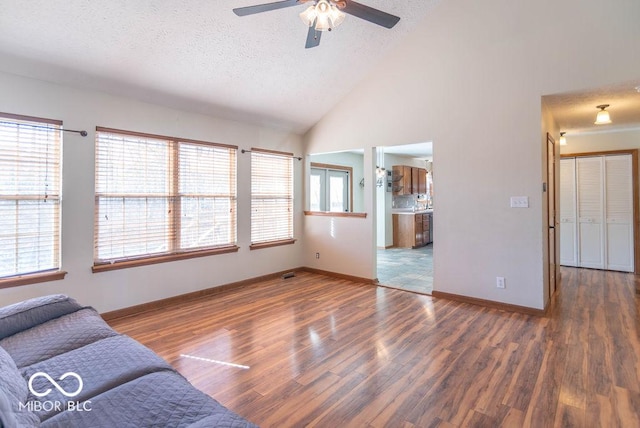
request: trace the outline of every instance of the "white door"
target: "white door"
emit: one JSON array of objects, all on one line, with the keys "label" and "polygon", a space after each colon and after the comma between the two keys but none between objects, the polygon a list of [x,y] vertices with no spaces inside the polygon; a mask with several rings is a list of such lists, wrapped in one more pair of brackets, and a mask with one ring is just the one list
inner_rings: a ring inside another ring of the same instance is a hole
[{"label": "white door", "polygon": [[632,155],[612,155],[605,157],[605,186],[606,250],[606,269],[630,272],[634,272],[633,209]]},{"label": "white door", "polygon": [[576,201],[576,162],[575,158],[568,158],[560,160],[560,261],[561,265],[568,266],[578,266],[577,253]]},{"label": "white door", "polygon": [[604,246],[603,207],[604,203],[603,186],[603,156],[576,158],[576,164],[578,223],[578,266],[583,267],[601,269],[605,269]]}]

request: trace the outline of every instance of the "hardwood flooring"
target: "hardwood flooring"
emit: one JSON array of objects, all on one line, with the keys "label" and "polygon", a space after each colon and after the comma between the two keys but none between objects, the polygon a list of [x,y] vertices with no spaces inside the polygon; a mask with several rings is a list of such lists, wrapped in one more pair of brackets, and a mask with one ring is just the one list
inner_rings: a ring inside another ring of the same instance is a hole
[{"label": "hardwood flooring", "polygon": [[273,280],[109,322],[114,328],[137,339],[164,357],[197,387],[240,414],[263,427],[557,427],[640,427],[640,299],[635,293],[636,277],[630,274],[563,268],[561,290],[547,318],[508,312],[301,272],[294,278]]}]

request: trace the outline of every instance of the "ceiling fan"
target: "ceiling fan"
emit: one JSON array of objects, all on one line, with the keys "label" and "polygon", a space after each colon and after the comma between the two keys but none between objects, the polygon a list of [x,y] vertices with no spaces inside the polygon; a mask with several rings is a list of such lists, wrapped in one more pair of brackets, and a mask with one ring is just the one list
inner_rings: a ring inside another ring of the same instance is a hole
[{"label": "ceiling fan", "polygon": [[352,0],[285,0],[269,3],[232,9],[237,16],[244,16],[310,3],[312,4],[300,15],[302,20],[309,28],[306,41],[305,48],[310,48],[318,46],[320,42],[320,37],[323,31],[330,31],[344,21],[345,13],[390,29],[396,25],[400,18],[374,8],[364,5]]}]

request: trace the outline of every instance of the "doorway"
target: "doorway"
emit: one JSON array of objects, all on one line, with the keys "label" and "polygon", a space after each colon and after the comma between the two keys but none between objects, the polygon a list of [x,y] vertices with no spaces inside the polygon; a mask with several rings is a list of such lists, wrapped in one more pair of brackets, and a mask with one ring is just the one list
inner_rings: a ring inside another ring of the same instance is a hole
[{"label": "doorway", "polygon": [[[379,285],[429,295],[433,290],[433,260],[434,254],[433,231],[434,213],[433,188],[433,157],[432,142],[375,148],[376,170],[377,179],[374,205],[376,209],[376,237],[375,241],[376,267],[376,275]],[[401,232],[404,236],[402,243],[398,243],[398,236]],[[410,182],[415,179],[415,187]]]}]

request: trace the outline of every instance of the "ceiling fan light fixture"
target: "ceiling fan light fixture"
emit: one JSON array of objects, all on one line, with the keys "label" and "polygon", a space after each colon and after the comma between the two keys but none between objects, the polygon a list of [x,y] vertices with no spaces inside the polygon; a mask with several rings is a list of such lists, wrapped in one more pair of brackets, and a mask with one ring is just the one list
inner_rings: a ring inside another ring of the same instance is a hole
[{"label": "ceiling fan light fixture", "polygon": [[601,109],[600,110],[597,114],[596,120],[593,124],[599,125],[606,124],[610,124],[611,122],[610,116],[608,111],[604,110],[610,106],[607,104],[602,104],[604,105],[599,105],[595,108]]},{"label": "ceiling fan light fixture", "polygon": [[341,11],[334,5],[332,5],[329,13],[330,17],[330,19],[334,28],[339,26],[344,20],[346,16],[346,14]]},{"label": "ceiling fan light fixture", "polygon": [[317,16],[316,8],[315,5],[310,5],[306,10],[299,14],[300,17],[304,24],[308,27],[314,26],[313,25]]},{"label": "ceiling fan light fixture", "polygon": [[318,15],[315,26],[315,30],[318,31],[329,31],[333,28],[332,27],[329,16],[328,14],[318,14]]},{"label": "ceiling fan light fixture", "polygon": [[314,27],[316,31],[330,31],[340,25],[344,20],[346,15],[334,4],[329,2],[328,0],[318,0],[299,15],[303,23],[308,27]]}]

